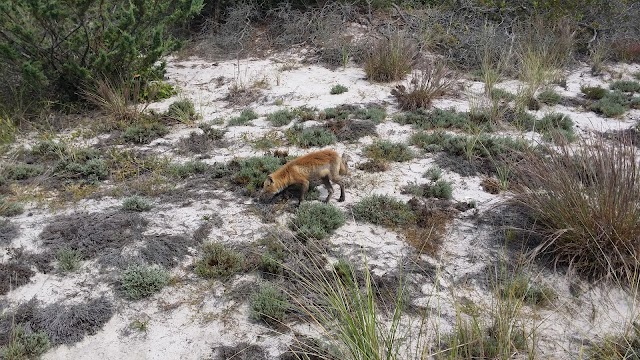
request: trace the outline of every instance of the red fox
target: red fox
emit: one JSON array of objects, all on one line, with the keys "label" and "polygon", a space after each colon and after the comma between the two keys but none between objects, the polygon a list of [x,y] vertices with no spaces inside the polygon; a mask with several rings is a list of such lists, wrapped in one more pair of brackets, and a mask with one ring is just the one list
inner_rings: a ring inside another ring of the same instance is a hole
[{"label": "red fox", "polygon": [[316,180],[321,180],[328,191],[328,195],[324,202],[328,202],[332,196],[334,191],[331,182],[338,184],[340,187],[340,195],[339,202],[345,201],[345,192],[344,185],[341,175],[349,175],[348,166],[349,156],[344,153],[341,157],[336,151],[329,149],[325,149],[307,154],[290,161],[268,176],[263,185],[263,189],[260,198],[266,200],[272,199],[278,193],[292,185],[301,185],[302,189],[299,199],[299,204],[303,201],[309,187],[310,182]]}]

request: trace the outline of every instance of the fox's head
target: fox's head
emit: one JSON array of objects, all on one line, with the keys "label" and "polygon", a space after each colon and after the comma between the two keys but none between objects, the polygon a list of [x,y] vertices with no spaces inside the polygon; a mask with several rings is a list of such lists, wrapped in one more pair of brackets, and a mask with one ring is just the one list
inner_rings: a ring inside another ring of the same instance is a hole
[{"label": "fox's head", "polygon": [[271,175],[269,175],[265,181],[264,180],[262,192],[260,194],[260,199],[263,200],[269,200],[273,198],[279,191],[279,189],[273,179]]}]

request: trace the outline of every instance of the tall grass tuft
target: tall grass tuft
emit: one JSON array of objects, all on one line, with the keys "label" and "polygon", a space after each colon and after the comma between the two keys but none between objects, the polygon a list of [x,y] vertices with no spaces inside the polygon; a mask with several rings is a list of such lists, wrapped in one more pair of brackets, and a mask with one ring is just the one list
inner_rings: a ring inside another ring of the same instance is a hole
[{"label": "tall grass tuft", "polygon": [[414,53],[411,45],[407,39],[401,35],[396,35],[378,42],[373,48],[366,58],[364,68],[367,78],[372,81],[379,82],[389,82],[402,79],[411,70]]},{"label": "tall grass tuft", "polygon": [[583,275],[597,279],[609,278],[624,282],[632,281],[640,269],[640,206],[640,170],[636,161],[637,149],[628,141],[606,143],[603,139],[591,144],[582,141],[580,147],[574,150],[563,144],[544,157],[530,153],[515,167],[517,181],[515,200],[526,207],[534,217],[538,225],[535,229],[546,239],[533,251],[533,255],[550,252],[558,263],[567,264]]}]

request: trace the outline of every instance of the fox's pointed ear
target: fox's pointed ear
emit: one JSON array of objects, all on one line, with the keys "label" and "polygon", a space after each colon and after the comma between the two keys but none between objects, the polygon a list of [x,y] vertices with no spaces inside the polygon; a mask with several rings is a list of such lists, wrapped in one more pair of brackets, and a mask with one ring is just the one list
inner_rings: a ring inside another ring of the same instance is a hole
[{"label": "fox's pointed ear", "polygon": [[267,181],[268,179],[269,183],[273,183],[273,179],[270,174],[269,176],[268,174]]}]

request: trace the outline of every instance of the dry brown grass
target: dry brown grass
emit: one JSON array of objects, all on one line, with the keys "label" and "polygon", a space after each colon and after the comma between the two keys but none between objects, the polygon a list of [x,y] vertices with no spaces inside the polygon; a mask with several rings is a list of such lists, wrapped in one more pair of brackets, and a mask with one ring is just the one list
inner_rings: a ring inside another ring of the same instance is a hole
[{"label": "dry brown grass", "polygon": [[401,34],[382,39],[375,44],[365,60],[364,68],[367,78],[372,81],[379,82],[388,82],[400,80],[411,71],[415,51],[407,38]]},{"label": "dry brown grass", "polygon": [[640,173],[637,162],[637,148],[627,141],[617,141],[608,143],[601,139],[591,143],[581,142],[575,150],[566,145],[560,145],[557,150],[543,156],[530,153],[515,168],[516,172],[515,200],[526,207],[537,221],[536,231],[543,235],[545,240],[533,250],[532,255],[543,253],[551,254],[557,263],[568,265],[579,273],[595,279],[611,279],[625,283],[633,280],[640,270],[639,262],[640,256]]},{"label": "dry brown grass", "polygon": [[424,65],[421,69],[413,73],[412,78],[407,85],[398,85],[392,90],[391,94],[395,96],[401,109],[411,111],[421,108],[430,108],[433,100],[453,91],[458,87],[458,77],[455,72],[451,70],[442,62],[436,62]]}]

